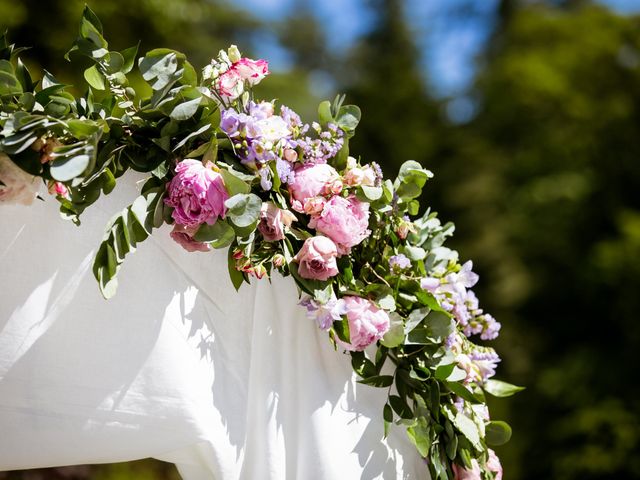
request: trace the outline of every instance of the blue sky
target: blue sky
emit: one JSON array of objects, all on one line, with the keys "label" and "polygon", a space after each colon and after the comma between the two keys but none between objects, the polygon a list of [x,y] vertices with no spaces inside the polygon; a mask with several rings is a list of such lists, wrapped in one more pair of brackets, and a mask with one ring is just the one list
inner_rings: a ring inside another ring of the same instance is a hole
[{"label": "blue sky", "polygon": [[[481,50],[492,28],[491,20],[499,0],[406,0],[407,18],[423,53],[421,61],[429,75],[429,81],[435,93],[443,97],[453,97],[462,93],[472,83],[474,72],[474,58]],[[366,6],[366,0],[232,0],[233,4],[246,9],[267,20],[280,20],[302,4],[311,9],[325,29],[330,47],[336,52],[345,51],[371,26],[372,15]],[[273,68],[287,68],[289,64],[286,54],[271,37],[261,38],[257,45],[258,54],[270,60]],[[640,12],[640,0],[601,0],[600,2],[622,13]],[[472,10],[460,11],[462,5]]]}]

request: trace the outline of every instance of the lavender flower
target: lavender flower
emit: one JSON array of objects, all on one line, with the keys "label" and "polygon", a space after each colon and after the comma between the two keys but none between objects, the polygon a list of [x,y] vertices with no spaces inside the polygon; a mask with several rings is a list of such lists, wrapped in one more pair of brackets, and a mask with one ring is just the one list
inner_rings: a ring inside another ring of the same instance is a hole
[{"label": "lavender flower", "polygon": [[472,351],[469,356],[474,366],[478,371],[479,376],[482,382],[486,382],[486,380],[494,376],[497,365],[501,360],[497,353],[491,348],[476,347],[476,350]]},{"label": "lavender flower", "polygon": [[398,273],[411,267],[411,262],[408,257],[403,254],[399,254],[390,257],[389,261],[389,265],[392,271]]},{"label": "lavender flower", "polygon": [[347,308],[344,300],[336,298],[334,293],[331,298],[324,304],[320,303],[308,295],[299,304],[307,309],[307,317],[316,321],[321,329],[326,330],[330,329],[334,321],[340,320],[347,312]]}]

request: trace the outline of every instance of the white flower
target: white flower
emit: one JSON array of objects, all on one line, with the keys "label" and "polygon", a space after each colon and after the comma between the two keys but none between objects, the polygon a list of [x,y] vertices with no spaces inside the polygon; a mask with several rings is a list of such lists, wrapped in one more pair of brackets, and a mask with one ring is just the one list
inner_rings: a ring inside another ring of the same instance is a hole
[{"label": "white flower", "polygon": [[40,186],[38,178],[31,175],[24,171],[19,167],[5,154],[0,152],[0,203],[6,203],[27,205],[31,205],[36,197]]},{"label": "white flower", "polygon": [[275,145],[278,141],[291,135],[291,133],[286,122],[279,116],[272,116],[256,122],[259,126],[262,135],[263,143],[270,142]]}]

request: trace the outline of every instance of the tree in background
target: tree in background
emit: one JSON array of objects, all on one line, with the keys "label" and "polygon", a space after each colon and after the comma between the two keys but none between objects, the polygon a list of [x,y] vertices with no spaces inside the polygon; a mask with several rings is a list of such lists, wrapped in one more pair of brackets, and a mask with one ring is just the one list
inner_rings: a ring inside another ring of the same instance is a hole
[{"label": "tree in background", "polygon": [[405,20],[404,4],[403,0],[372,0],[371,6],[376,15],[375,22],[369,34],[364,37],[354,49],[351,56],[347,61],[342,79],[349,102],[361,106],[363,116],[356,135],[351,142],[350,149],[367,162],[375,161],[381,164],[387,176],[393,178],[402,162],[409,159],[414,159],[428,166],[438,146],[439,121],[437,104],[429,98],[425,81],[418,64],[420,56],[412,35]]},{"label": "tree in background", "polygon": [[527,384],[528,390],[500,408],[508,408],[515,434],[511,444],[502,450],[508,478],[600,479],[640,477],[639,387],[630,374],[640,339],[640,327],[635,317],[640,308],[640,151],[640,19],[619,16],[584,2],[568,2],[559,8],[546,5],[521,6],[517,1],[499,28],[477,82],[478,113],[470,124],[449,129],[447,153],[436,167],[438,199],[458,225],[457,241],[461,251],[478,260],[483,302],[503,321],[504,331],[498,349],[504,353],[507,378]]}]

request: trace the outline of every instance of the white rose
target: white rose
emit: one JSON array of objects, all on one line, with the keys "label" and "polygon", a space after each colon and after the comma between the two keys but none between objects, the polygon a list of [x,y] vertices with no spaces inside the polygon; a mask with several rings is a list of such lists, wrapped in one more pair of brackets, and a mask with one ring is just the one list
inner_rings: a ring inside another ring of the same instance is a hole
[{"label": "white rose", "polygon": [[27,205],[31,205],[36,197],[40,186],[39,179],[29,174],[16,165],[8,156],[1,152],[0,153],[0,203],[7,203]]}]

